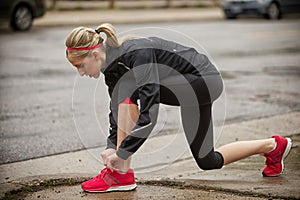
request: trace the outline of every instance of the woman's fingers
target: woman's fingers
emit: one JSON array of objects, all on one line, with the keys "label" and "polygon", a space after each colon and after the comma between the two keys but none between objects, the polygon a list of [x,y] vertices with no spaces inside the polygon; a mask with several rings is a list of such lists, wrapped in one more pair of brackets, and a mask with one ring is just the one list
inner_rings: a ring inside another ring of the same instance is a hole
[{"label": "woman's fingers", "polygon": [[108,156],[106,160],[107,167],[114,171],[120,171],[120,170],[124,164],[124,161],[117,156],[116,154],[111,154],[113,155]]},{"label": "woman's fingers", "polygon": [[107,165],[107,158],[111,155],[115,153],[117,151],[114,149],[108,149],[104,150],[102,153],[101,151],[101,155],[104,165]]}]

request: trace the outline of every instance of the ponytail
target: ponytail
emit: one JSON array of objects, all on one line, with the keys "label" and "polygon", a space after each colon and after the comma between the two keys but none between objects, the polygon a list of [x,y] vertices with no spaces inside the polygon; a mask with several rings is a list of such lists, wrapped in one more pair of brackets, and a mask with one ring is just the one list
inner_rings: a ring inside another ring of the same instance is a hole
[{"label": "ponytail", "polygon": [[106,41],[106,45],[113,47],[119,47],[121,45],[118,40],[116,36],[116,32],[114,27],[109,23],[104,23],[97,27],[96,32],[97,33],[103,32],[105,33],[107,38]]}]

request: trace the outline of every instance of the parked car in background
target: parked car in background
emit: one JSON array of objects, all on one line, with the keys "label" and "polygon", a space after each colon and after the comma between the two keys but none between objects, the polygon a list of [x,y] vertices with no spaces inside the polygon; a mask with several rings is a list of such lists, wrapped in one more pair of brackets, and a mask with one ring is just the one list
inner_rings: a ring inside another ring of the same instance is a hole
[{"label": "parked car in background", "polygon": [[32,25],[33,20],[38,17],[40,17],[44,15],[46,9],[45,0],[1,0],[0,3],[0,21],[3,22],[8,22],[10,25],[12,29],[19,31],[25,31],[29,29]]},{"label": "parked car in background", "polygon": [[250,14],[256,14],[261,15],[268,19],[279,19],[281,18],[283,14],[292,13],[300,13],[300,0],[223,0],[222,4],[224,13],[226,18],[229,19],[235,19],[238,15],[245,14],[249,15]]}]

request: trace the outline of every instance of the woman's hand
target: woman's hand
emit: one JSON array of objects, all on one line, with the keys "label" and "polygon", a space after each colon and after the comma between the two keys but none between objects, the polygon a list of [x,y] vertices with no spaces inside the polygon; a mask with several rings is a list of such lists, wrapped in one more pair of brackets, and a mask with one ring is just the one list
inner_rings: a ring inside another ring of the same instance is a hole
[{"label": "woman's hand", "polygon": [[111,155],[117,152],[115,151],[117,150],[111,148],[104,150],[101,154],[101,156],[103,160],[104,165],[106,166],[107,164],[107,158]]},{"label": "woman's hand", "polygon": [[107,157],[106,162],[107,160],[106,166],[110,169],[114,171],[120,171],[125,172],[129,170],[127,169],[125,169],[126,164],[126,160],[124,160],[120,158],[115,154],[117,153],[113,153],[113,154]]}]

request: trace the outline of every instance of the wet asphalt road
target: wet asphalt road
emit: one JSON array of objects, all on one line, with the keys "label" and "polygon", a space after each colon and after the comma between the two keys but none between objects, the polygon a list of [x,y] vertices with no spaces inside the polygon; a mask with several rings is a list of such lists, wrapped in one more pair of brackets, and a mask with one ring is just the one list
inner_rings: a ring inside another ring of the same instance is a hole
[{"label": "wet asphalt road", "polygon": [[[54,154],[105,145],[105,139],[108,133],[108,99],[102,76],[99,80],[95,80],[78,76],[75,70],[65,59],[65,38],[73,27],[58,27],[56,28],[35,28],[25,33],[15,33],[8,30],[1,30],[0,37],[0,130],[0,163],[14,162]],[[225,117],[225,123],[232,123],[300,110],[300,19],[286,19],[278,21],[269,21],[257,19],[242,19],[235,21],[226,21],[136,25],[116,25],[117,30],[121,33],[125,31],[145,36],[153,35],[176,41],[186,45],[193,46],[200,51],[206,52],[222,72],[225,82],[226,91],[216,103],[214,111],[216,124],[222,124]],[[160,122],[157,126],[156,133],[163,129],[165,133],[174,133],[180,129],[179,109],[172,107],[162,106],[160,114]]]}]

